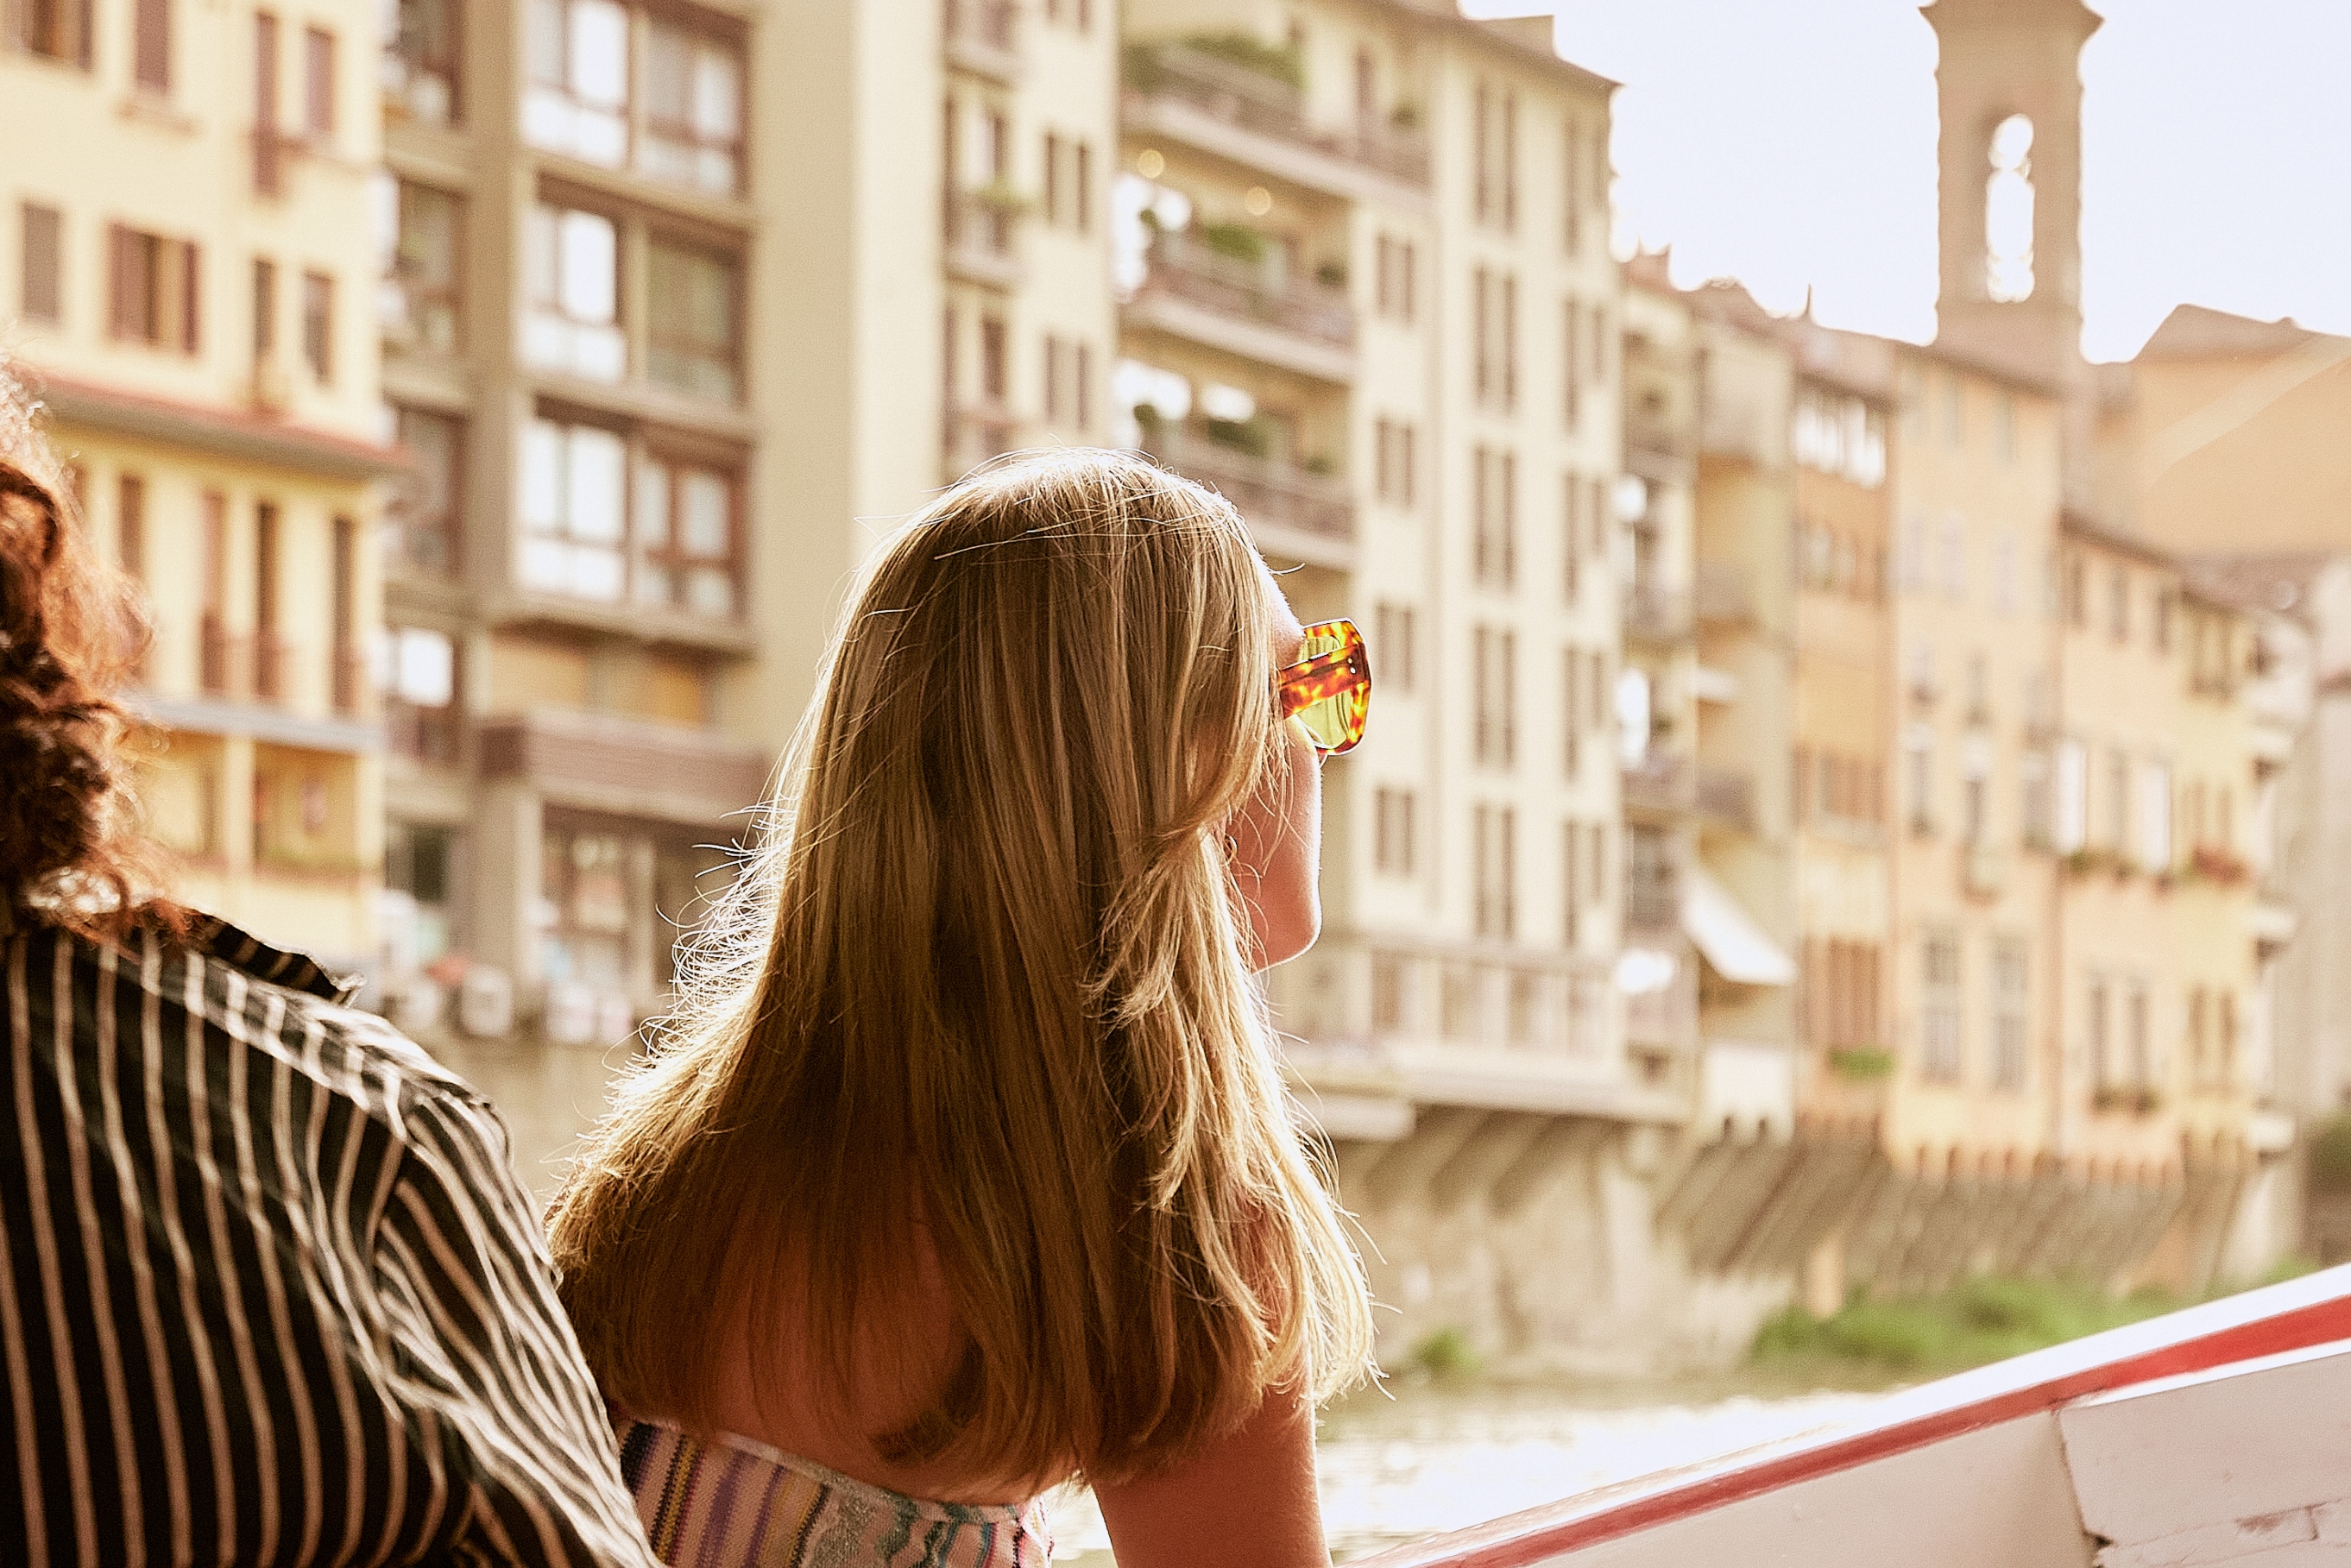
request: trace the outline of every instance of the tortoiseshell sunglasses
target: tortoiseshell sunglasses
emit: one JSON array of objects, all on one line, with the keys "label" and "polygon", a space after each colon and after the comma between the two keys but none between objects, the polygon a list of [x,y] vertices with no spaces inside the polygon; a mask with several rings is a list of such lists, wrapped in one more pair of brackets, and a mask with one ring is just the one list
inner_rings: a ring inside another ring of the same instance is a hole
[{"label": "tortoiseshell sunglasses", "polygon": [[1351,621],[1339,619],[1305,626],[1300,661],[1275,674],[1276,695],[1281,717],[1298,716],[1319,750],[1332,754],[1345,753],[1360,742],[1365,728],[1372,677],[1367,648],[1362,633]]}]

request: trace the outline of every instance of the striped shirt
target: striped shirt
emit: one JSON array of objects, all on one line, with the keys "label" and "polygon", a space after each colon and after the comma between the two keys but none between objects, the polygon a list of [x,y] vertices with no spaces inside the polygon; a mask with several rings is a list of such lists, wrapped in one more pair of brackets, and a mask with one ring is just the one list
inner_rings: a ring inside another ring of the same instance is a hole
[{"label": "striped shirt", "polygon": [[218,922],[200,922],[185,946],[150,936],[117,947],[42,927],[9,932],[0,914],[0,997],[6,1044],[0,1120],[0,1564],[359,1564],[396,1562],[652,1566],[601,1403],[558,1301],[552,1268],[489,1105],[380,1019],[340,1005],[349,992],[308,959],[274,950]]}]

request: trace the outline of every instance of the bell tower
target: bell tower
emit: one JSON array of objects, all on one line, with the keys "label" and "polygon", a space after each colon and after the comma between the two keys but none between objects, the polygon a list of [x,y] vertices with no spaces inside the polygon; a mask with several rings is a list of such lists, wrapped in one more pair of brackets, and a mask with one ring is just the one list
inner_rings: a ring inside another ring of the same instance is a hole
[{"label": "bell tower", "polygon": [[2080,49],[2102,21],[2079,0],[1936,0],[1922,10],[1939,38],[1938,343],[2070,392],[2085,381],[2080,345]]}]

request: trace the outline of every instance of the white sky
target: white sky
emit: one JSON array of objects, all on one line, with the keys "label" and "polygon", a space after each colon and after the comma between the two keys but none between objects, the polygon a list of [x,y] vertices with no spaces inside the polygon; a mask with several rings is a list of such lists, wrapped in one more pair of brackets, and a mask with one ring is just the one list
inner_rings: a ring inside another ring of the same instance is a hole
[{"label": "white sky", "polygon": [[[1920,341],[1932,333],[1935,287],[1935,36],[1907,0],[1559,0],[1556,36],[1563,56],[1625,84],[1614,103],[1619,214],[1649,247],[1672,242],[1677,282],[1736,276],[1772,309],[1799,308],[1808,284],[1823,322]],[[2185,301],[2351,335],[2351,0],[2087,0],[2106,20],[2083,51],[2085,350],[2093,361],[2129,358],[2173,306]],[[1545,8],[1540,0],[1466,0],[1472,15],[1528,14]]]}]

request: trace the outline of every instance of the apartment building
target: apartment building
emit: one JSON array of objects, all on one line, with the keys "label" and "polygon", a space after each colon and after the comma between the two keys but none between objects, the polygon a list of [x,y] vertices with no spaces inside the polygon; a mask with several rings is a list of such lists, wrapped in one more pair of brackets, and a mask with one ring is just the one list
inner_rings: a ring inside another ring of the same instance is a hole
[{"label": "apartment building", "polygon": [[1800,979],[1796,997],[1799,1109],[1840,1129],[1858,1127],[1876,1116],[1881,1083],[1895,1067],[1887,1005],[1887,936],[1893,918],[1888,788],[1896,684],[1890,589],[1896,351],[1889,342],[1800,322],[1790,325],[1797,379],[1791,436],[1795,514],[1792,538],[1795,600],[1790,787]]},{"label": "apartment building", "polygon": [[180,858],[182,894],[256,932],[349,965],[372,949],[383,778],[366,672],[381,585],[371,546],[380,477],[393,465],[377,430],[367,177],[379,144],[371,101],[373,12],[346,0],[287,6],[146,2],[134,6],[14,5],[0,43],[0,94],[18,128],[0,158],[0,307],[16,371],[43,400],[91,537],[146,589],[157,634],[133,695],[150,830]]},{"label": "apartment building", "polygon": [[1789,758],[1792,755],[1795,580],[1792,561],[1797,468],[1791,457],[1797,407],[1792,352],[1784,323],[1768,316],[1738,284],[1713,282],[1688,293],[1700,361],[1696,505],[1697,760],[1694,796],[1699,851],[1683,907],[1685,925],[1706,961],[1700,980],[1698,1024],[1704,1055],[1698,1109],[1701,1126],[1786,1134],[1793,1125],[1797,1063],[1794,1003],[1797,934]]},{"label": "apartment building", "polygon": [[1682,924],[1687,869],[1698,862],[1696,801],[1698,670],[1693,602],[1697,582],[1696,508],[1699,378],[1698,346],[1690,306],[1670,284],[1666,253],[1644,253],[1625,263],[1623,361],[1624,468],[1612,510],[1614,551],[1622,590],[1622,662],[1611,746],[1621,771],[1624,937],[1616,980],[1624,998],[1626,1049],[1645,1079],[1689,1087],[1698,1063],[1699,960]]}]

